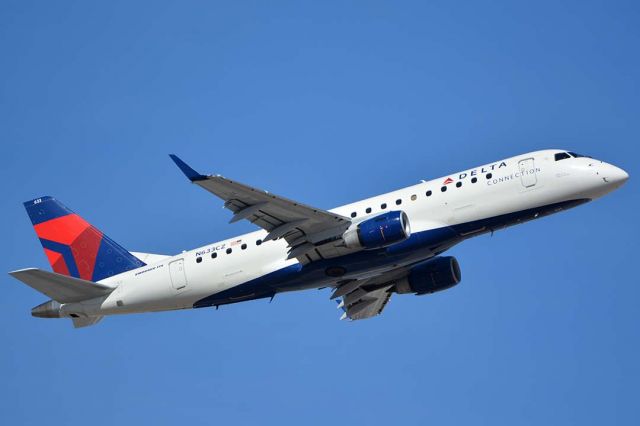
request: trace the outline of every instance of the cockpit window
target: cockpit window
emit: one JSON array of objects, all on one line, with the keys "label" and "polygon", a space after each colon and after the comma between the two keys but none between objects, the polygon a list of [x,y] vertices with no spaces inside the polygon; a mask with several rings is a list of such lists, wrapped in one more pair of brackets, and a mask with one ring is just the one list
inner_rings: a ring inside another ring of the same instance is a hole
[{"label": "cockpit window", "polygon": [[566,159],[571,158],[571,157],[568,153],[564,152],[560,153],[556,153],[555,156],[555,161],[558,161]]},{"label": "cockpit window", "polygon": [[568,152],[572,157],[579,158],[583,157],[587,158],[591,158],[591,157],[580,154],[573,152]]}]

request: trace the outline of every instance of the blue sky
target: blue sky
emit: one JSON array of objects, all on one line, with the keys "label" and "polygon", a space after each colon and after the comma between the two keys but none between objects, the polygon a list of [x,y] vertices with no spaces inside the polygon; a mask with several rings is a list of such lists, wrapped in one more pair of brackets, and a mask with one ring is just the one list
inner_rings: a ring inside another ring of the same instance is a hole
[{"label": "blue sky", "polygon": [[381,318],[353,323],[342,323],[327,290],[280,295],[271,303],[259,301],[213,309],[107,318],[99,326],[75,331],[68,322],[31,318],[28,311],[46,298],[5,275],[1,282],[0,424],[68,423],[82,418],[96,425],[141,422],[163,425],[192,421],[240,424],[382,424],[396,421],[405,424],[637,424],[640,339],[636,265],[639,235],[637,186],[640,127],[640,8],[637,2],[367,2],[51,2],[5,1],[0,5],[0,137],[4,161],[0,173],[3,240],[0,270],[48,266],[21,202],[42,195],[56,196],[128,249],[169,254],[252,230],[250,223],[228,224],[229,214],[213,196],[188,183],[166,155],[175,151],[202,172],[219,173],[319,207],[327,208],[534,149],[563,147],[622,166],[632,177],[621,190],[578,209],[467,242],[449,251],[460,260],[464,281],[456,288],[430,297],[394,296]]}]

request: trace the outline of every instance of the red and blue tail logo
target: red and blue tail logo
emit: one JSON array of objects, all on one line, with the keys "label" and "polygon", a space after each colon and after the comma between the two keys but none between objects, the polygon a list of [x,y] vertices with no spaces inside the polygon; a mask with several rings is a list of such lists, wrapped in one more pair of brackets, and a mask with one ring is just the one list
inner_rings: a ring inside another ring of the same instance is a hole
[{"label": "red and blue tail logo", "polygon": [[95,282],[114,275],[146,265],[141,261],[54,198],[50,197],[42,197],[24,203],[25,207],[53,270],[58,273]]}]

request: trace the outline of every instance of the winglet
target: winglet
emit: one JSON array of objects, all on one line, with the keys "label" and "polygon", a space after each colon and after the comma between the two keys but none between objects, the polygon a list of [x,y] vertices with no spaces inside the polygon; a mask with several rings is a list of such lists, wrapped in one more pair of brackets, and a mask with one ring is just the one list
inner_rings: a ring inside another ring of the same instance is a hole
[{"label": "winglet", "polygon": [[170,154],[169,156],[186,176],[190,181],[194,182],[195,181],[208,179],[206,175],[202,175],[197,172],[187,164],[174,154]]}]

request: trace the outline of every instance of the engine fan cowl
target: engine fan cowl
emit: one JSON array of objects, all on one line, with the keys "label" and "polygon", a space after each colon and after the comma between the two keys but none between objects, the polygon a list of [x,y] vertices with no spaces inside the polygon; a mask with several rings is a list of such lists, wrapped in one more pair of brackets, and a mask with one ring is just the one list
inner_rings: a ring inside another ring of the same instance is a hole
[{"label": "engine fan cowl", "polygon": [[407,215],[402,211],[391,211],[351,225],[343,235],[344,244],[349,248],[364,249],[376,249],[386,247],[405,240],[410,237],[411,231]]},{"label": "engine fan cowl", "polygon": [[395,287],[395,291],[401,294],[410,293],[414,293],[418,295],[429,294],[450,288],[458,284],[461,280],[461,272],[458,261],[455,257],[436,257],[412,268],[408,276],[399,281]]}]

